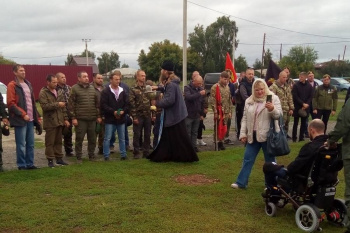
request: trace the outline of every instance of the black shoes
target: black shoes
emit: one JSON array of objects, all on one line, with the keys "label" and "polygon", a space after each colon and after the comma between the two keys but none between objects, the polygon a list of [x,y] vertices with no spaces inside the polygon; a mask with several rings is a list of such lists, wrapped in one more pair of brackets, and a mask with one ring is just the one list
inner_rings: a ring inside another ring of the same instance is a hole
[{"label": "black shoes", "polygon": [[195,149],[195,153],[196,151],[197,153],[201,151],[198,149],[198,147],[193,148]]},{"label": "black shoes", "polygon": [[53,160],[54,159],[48,159],[48,167],[53,168],[55,167]]},{"label": "black shoes", "polygon": [[225,150],[226,149],[223,144],[223,142],[218,142],[218,150]]},{"label": "black shoes", "polygon": [[56,162],[57,165],[63,165],[64,166],[69,164],[67,163],[61,159],[57,159]]},{"label": "black shoes", "polygon": [[121,157],[120,160],[123,161],[127,159],[127,157],[125,156],[123,157]]}]

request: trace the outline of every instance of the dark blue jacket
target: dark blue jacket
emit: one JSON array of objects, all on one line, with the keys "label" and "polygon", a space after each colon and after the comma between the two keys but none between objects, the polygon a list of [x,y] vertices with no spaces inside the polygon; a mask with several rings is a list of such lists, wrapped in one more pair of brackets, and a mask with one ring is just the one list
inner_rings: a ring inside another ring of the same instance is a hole
[{"label": "dark blue jacket", "polygon": [[310,113],[310,106],[312,102],[313,94],[313,89],[309,82],[307,81],[304,83],[303,83],[299,81],[293,85],[292,92],[293,100],[295,108],[295,110],[293,114],[294,117],[298,117],[298,110],[302,108],[303,103],[305,103],[309,105],[309,108],[306,109],[306,112]]},{"label": "dark blue jacket", "polygon": [[163,99],[157,101],[156,106],[164,109],[165,112],[164,127],[169,127],[177,124],[186,118],[188,114],[183,96],[183,95],[179,86],[180,82],[180,80],[179,79],[175,79],[170,82],[166,84]]},{"label": "dark blue jacket", "polygon": [[188,115],[187,117],[192,119],[196,119],[200,118],[201,115],[204,115],[204,96],[201,95],[200,92],[204,88],[198,88],[194,87],[192,81],[189,85],[185,86],[184,91],[185,104],[186,104]]}]

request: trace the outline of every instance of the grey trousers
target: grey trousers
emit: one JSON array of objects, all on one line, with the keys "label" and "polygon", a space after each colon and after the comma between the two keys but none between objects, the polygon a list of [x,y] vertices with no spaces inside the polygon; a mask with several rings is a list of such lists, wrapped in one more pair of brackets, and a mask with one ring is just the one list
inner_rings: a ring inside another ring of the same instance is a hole
[{"label": "grey trousers", "polygon": [[191,139],[191,143],[194,149],[195,148],[197,147],[196,142],[197,140],[198,130],[200,122],[200,118],[195,119],[189,118],[188,117],[185,119],[186,129],[188,134],[190,139]]}]

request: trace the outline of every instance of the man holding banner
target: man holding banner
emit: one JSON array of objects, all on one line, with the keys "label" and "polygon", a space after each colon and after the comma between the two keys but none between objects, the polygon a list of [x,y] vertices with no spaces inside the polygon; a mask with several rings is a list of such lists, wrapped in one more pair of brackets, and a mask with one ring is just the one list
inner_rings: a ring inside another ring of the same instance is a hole
[{"label": "man holding banner", "polygon": [[[225,70],[229,75],[230,79],[228,83],[228,86],[230,90],[231,98],[232,105],[236,104],[235,103],[235,89],[236,89],[234,84],[237,80],[237,77],[233,64],[229,55],[229,53],[226,54],[226,59]],[[227,119],[227,131],[225,137],[224,143],[229,145],[233,145],[233,141],[230,139],[229,138],[230,129],[232,120],[232,111],[231,113],[231,118]],[[232,107],[233,110],[233,105]]]},{"label": "man holding banner", "polygon": [[230,119],[232,115],[232,108],[233,106],[231,100],[231,96],[228,84],[230,78],[228,73],[225,71],[223,71],[220,76],[219,82],[213,85],[211,89],[210,96],[210,105],[212,108],[214,115],[214,139],[216,150],[226,150],[223,144],[223,140],[227,131],[227,119]]}]

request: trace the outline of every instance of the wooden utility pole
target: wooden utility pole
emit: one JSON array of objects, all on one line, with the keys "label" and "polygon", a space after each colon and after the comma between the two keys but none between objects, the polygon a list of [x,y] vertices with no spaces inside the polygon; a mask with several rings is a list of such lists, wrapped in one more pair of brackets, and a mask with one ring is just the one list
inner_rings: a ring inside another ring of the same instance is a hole
[{"label": "wooden utility pole", "polygon": [[347,46],[345,44],[343,56],[343,62],[345,58],[346,48]]},{"label": "wooden utility pole", "polygon": [[265,43],[266,33],[264,33],[263,42],[262,57],[262,63],[260,75],[260,78],[262,78],[262,72],[264,64],[264,57],[265,49],[264,51],[265,47]]}]

